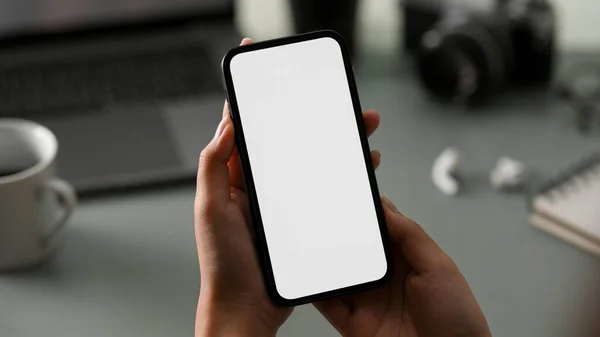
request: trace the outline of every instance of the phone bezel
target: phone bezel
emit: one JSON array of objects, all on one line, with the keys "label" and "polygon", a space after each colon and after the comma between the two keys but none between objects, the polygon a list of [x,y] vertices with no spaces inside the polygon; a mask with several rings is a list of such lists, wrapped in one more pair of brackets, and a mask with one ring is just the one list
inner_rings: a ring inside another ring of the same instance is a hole
[{"label": "phone bezel", "polygon": [[[388,281],[391,277],[393,264],[391,258],[388,232],[373,165],[360,103],[349,52],[342,36],[333,31],[327,30],[314,32],[265,41],[237,47],[229,51],[223,59],[222,68],[230,115],[234,125],[237,147],[243,170],[252,219],[255,233],[255,244],[267,290],[273,301],[283,306],[294,306],[378,287]],[[232,59],[239,54],[322,38],[333,38],[339,45],[341,50],[355,115],[374,203],[387,265],[387,271],[381,279],[295,299],[286,299],[278,293],[274,278],[268,247],[264,231],[262,219],[257,197],[240,116],[230,66]]]}]

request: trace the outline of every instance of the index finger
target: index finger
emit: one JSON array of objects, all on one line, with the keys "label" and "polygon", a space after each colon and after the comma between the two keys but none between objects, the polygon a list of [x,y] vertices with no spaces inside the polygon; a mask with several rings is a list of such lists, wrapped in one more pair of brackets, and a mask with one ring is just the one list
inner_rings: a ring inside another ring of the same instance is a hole
[{"label": "index finger", "polygon": [[367,136],[371,136],[378,128],[380,124],[380,116],[378,112],[375,110],[371,109],[366,111],[363,114],[363,118],[366,130]]},{"label": "index finger", "polygon": [[[223,119],[227,117],[229,114],[229,107],[228,102],[226,99],[224,106],[222,116]],[[254,43],[255,42],[251,39],[249,38],[245,38],[241,41],[240,46],[242,46]]]}]

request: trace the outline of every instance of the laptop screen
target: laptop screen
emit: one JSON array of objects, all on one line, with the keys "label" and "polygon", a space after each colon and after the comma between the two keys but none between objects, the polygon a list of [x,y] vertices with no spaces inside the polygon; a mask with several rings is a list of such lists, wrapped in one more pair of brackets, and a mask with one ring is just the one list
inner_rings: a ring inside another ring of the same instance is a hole
[{"label": "laptop screen", "polygon": [[5,36],[15,32],[42,32],[46,30],[61,30],[83,25],[123,22],[132,22],[157,17],[195,12],[208,16],[221,14],[231,10],[233,0],[99,0],[0,0],[0,36]]}]

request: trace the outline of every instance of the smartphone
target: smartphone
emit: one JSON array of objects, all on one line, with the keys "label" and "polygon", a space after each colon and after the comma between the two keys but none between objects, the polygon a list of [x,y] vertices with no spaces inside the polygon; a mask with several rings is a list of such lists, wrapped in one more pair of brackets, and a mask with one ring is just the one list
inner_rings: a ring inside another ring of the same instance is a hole
[{"label": "smartphone", "polygon": [[341,36],[332,31],[321,31],[238,47],[228,52],[223,61],[224,80],[236,136],[236,143],[242,166],[255,229],[256,244],[267,288],[274,302],[285,305],[297,305],[378,286],[386,281],[391,273],[391,268],[387,229],[379,195],[349,53]]}]

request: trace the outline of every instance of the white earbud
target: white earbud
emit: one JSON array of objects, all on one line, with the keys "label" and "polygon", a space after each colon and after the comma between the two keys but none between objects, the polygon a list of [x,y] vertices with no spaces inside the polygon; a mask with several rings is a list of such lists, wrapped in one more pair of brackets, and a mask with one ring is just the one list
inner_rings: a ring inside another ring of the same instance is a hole
[{"label": "white earbud", "polygon": [[498,161],[496,167],[490,172],[490,182],[493,187],[498,190],[514,190],[523,187],[529,176],[527,168],[523,163],[508,157],[501,157]]},{"label": "white earbud", "polygon": [[452,196],[456,195],[460,191],[460,186],[459,182],[456,178],[456,174],[461,160],[461,156],[459,150],[455,148],[448,148],[441,153],[435,161],[432,170],[432,178],[434,183],[440,191],[447,195]]}]

